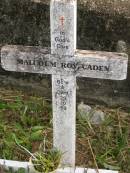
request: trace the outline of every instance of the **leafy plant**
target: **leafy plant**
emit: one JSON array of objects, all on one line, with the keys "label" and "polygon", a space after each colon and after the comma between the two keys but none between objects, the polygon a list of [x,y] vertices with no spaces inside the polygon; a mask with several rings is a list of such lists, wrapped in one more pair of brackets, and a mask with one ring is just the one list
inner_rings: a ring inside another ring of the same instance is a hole
[{"label": "leafy plant", "polygon": [[31,160],[34,166],[35,170],[39,171],[37,172],[42,172],[47,173],[52,172],[56,170],[60,164],[61,159],[62,155],[62,154],[59,150],[55,149],[50,149],[52,150],[47,150],[43,152],[37,152],[35,153],[33,158]]},{"label": "leafy plant", "polygon": [[57,169],[60,163],[62,155],[61,151],[55,148],[54,149],[46,150],[45,147],[45,142],[43,148],[40,149],[40,150],[33,154],[34,153],[32,153],[26,148],[19,144],[19,143],[14,133],[14,138],[17,145],[28,153],[31,157],[31,161],[33,165],[35,170],[38,170],[36,171],[43,173],[41,172],[47,173],[51,172]]}]

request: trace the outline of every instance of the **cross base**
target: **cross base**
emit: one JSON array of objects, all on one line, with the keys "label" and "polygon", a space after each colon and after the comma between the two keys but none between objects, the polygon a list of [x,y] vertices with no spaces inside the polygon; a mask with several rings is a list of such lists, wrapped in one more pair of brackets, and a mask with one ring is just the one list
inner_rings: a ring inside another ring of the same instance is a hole
[{"label": "cross base", "polygon": [[[96,170],[96,169],[85,168],[77,167],[75,169],[68,167],[69,168],[65,167],[67,168],[61,168],[56,171],[56,173],[73,173],[71,172],[78,173],[118,173],[118,171],[109,170],[101,169]],[[32,163],[26,162],[14,161],[10,160],[6,160],[0,159],[0,165],[6,168],[10,168],[11,167],[15,170],[17,170],[21,168],[24,168],[26,173],[35,173],[30,171],[32,170],[30,169],[32,165],[30,164]]]}]

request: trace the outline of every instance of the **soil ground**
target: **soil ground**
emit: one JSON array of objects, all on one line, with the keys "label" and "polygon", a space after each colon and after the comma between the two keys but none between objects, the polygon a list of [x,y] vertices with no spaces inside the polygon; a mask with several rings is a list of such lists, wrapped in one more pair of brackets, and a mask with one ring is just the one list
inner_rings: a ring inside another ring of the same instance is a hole
[{"label": "soil ground", "polygon": [[[3,159],[20,160],[24,161],[29,159],[30,156],[17,145],[14,138],[16,137],[19,143],[33,153],[38,150],[43,148],[43,141],[45,138],[46,144],[46,148],[52,148],[52,108],[50,100],[45,100],[44,98],[29,94],[21,91],[8,89],[0,88],[0,158]],[[76,165],[81,166],[93,168],[103,168],[107,169],[118,170],[122,173],[130,173],[130,126],[129,128],[130,120],[130,115],[129,110],[125,111],[120,108],[113,109],[96,105],[98,106],[92,106],[94,110],[102,110],[105,114],[105,120],[102,124],[98,125],[93,125],[86,116],[81,116],[77,111],[77,120],[76,126],[77,130],[76,151]]]}]

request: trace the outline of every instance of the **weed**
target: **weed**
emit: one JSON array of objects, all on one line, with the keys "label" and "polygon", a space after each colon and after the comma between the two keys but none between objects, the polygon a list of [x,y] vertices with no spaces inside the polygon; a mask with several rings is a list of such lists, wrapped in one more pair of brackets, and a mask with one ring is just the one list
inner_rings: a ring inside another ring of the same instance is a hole
[{"label": "weed", "polygon": [[28,160],[28,156],[16,146],[16,145],[13,138],[13,134],[14,134],[20,138],[18,138],[20,143],[20,144],[26,146],[30,151],[34,152],[37,150],[41,143],[45,134],[45,133],[49,133],[49,137],[52,130],[52,125],[51,121],[52,117],[51,109],[51,105],[44,101],[43,98],[36,98],[38,97],[24,95],[16,91],[17,92],[11,91],[7,92],[3,91],[3,94],[1,91],[0,114],[0,154],[1,158],[15,160]]},{"label": "weed", "polygon": [[[96,161],[99,168],[104,168],[114,170],[120,170],[121,173],[129,173],[130,171],[130,166],[129,168],[130,160],[130,142],[129,138],[130,134],[130,130],[129,126],[130,120],[129,114],[122,111],[110,109],[102,108],[106,113],[106,118],[103,124],[98,125],[92,125],[90,126],[86,121],[86,119],[81,119],[78,115],[77,122],[77,133],[78,131],[77,142],[78,146],[77,150],[80,150],[80,155],[83,154],[83,159],[79,158],[80,159],[80,164],[84,162],[85,159],[86,161],[87,167],[93,167],[95,166],[93,156],[92,158],[92,153],[89,146],[87,139],[91,139],[91,147],[93,151],[94,157],[96,157]],[[79,160],[77,160],[77,165],[79,161]]]},{"label": "weed", "polygon": [[[0,94],[0,154],[1,158],[15,160],[20,160],[24,161],[30,159],[26,153],[19,149],[14,140],[13,135],[15,134],[18,139],[19,143],[25,147],[34,154],[43,143],[43,138],[46,136],[48,140],[46,148],[52,148],[52,115],[51,104],[47,102],[41,97],[29,96],[25,93],[14,91],[1,89]],[[77,141],[76,145],[77,149],[76,154],[76,165],[81,166],[94,168],[97,163],[98,168],[104,168],[109,169],[120,170],[120,173],[130,173],[130,130],[129,126],[130,122],[130,114],[119,109],[111,109],[100,107],[106,114],[105,122],[100,125],[94,125],[90,123],[88,118],[77,116],[77,126],[76,124],[77,132]],[[94,108],[99,110],[99,107]],[[90,143],[87,142],[89,138]]]},{"label": "weed", "polygon": [[62,154],[59,150],[55,149],[51,149],[53,150],[47,150],[40,152],[36,152],[34,156],[36,157],[34,158],[32,158],[32,162],[34,166],[35,170],[39,171],[37,172],[42,172],[46,173],[55,171],[58,167],[60,164],[61,159],[62,155]]}]

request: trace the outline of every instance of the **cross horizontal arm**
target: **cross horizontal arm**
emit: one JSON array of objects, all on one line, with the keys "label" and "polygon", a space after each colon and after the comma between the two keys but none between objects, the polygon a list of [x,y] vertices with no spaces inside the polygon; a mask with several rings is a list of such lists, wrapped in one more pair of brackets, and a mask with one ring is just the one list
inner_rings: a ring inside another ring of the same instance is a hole
[{"label": "cross horizontal arm", "polygon": [[127,75],[127,71],[128,55],[124,53],[109,52],[95,51],[78,50],[75,56],[76,61],[80,61],[79,69],[77,73],[77,76],[87,77],[94,78],[108,79],[115,80],[122,80],[126,79]]},{"label": "cross horizontal arm", "polygon": [[85,77],[97,78],[106,79],[118,80],[122,80],[126,78],[127,70],[127,65],[128,57],[127,55],[123,53],[103,52],[95,51],[77,50],[77,51],[74,57],[64,56],[64,58],[52,55],[50,55],[50,51],[46,48],[31,47],[15,46],[4,46],[1,51],[1,62],[2,66],[5,70],[12,71],[22,72],[37,73],[47,74],[60,75],[69,75]]}]

